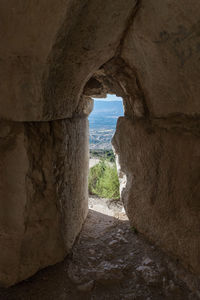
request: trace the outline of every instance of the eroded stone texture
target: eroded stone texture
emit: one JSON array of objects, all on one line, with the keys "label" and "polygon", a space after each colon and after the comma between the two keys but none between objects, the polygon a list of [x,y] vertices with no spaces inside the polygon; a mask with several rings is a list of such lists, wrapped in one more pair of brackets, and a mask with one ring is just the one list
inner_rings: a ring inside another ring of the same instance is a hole
[{"label": "eroded stone texture", "polygon": [[73,119],[69,119],[62,121],[57,121],[53,129],[55,138],[54,143],[56,151],[54,155],[56,163],[54,167],[54,173],[56,174],[57,192],[57,197],[61,204],[63,229],[65,248],[67,252],[71,249],[77,235],[80,231],[88,211],[88,180],[89,158],[89,150],[88,146],[89,142],[89,136],[88,131],[89,131],[87,118],[80,118],[78,117]]},{"label": "eroded stone texture", "polygon": [[[119,120],[114,142],[123,174],[122,195],[129,218],[136,227],[148,237],[178,258],[188,268],[199,274],[199,234],[200,223],[199,208],[199,115],[200,111],[199,98],[200,91],[199,78],[199,18],[200,5],[198,0],[162,1],[83,0],[15,1],[0,2],[1,43],[0,48],[0,120],[22,121],[20,123],[1,122],[0,131],[0,245],[1,249],[0,264],[0,282],[6,286],[28,277],[39,269],[62,259],[71,247],[87,213],[88,132],[88,126],[85,118],[92,108],[92,102],[88,97],[106,95],[109,91],[123,97],[126,118]],[[46,121],[65,118],[71,119],[52,122],[31,123],[22,123],[27,121]]]},{"label": "eroded stone texture", "polygon": [[70,27],[66,24],[61,28],[49,57],[49,68],[46,69],[44,81],[44,100],[45,102],[43,115],[47,118],[55,119],[63,116],[71,117],[76,109],[84,87],[88,80],[92,77],[93,73],[114,56],[119,46],[130,19],[132,16],[137,6],[137,0],[128,0],[124,1],[118,0],[97,0],[93,1],[87,1],[81,10],[75,23]]},{"label": "eroded stone texture", "polygon": [[199,115],[200,111],[199,99],[200,89],[199,79],[200,73],[200,41],[199,28],[200,16],[199,12],[200,8],[198,0],[193,0],[189,1],[185,0],[176,1],[172,0],[164,1],[144,0],[140,2],[140,6],[125,39],[121,54],[123,58],[130,66],[136,70],[142,86],[148,106],[150,112],[152,116],[161,117],[165,117],[171,114],[184,114]]},{"label": "eroded stone texture", "polygon": [[0,6],[0,34],[1,38],[0,53],[0,91],[1,95],[0,106],[0,118],[22,121],[33,121],[41,118],[43,106],[42,93],[42,79],[44,70],[46,66],[48,54],[50,51],[58,30],[62,24],[66,14],[73,0],[60,0],[56,1],[52,0],[47,1],[43,0],[37,2],[31,1],[12,1],[1,1]]},{"label": "eroded stone texture", "polygon": [[200,260],[200,204],[199,200],[200,188],[199,180],[200,168],[200,136],[199,125],[196,124],[196,131],[189,132],[184,129],[180,132],[175,126],[171,129],[167,129],[163,127],[153,126],[148,122],[142,121],[132,121],[125,118],[120,118],[117,127],[113,142],[120,164],[119,174],[124,185],[121,194],[128,216],[132,224],[142,233],[149,237],[151,240],[176,257],[188,268],[197,274],[200,274],[199,270]]},{"label": "eroded stone texture", "polygon": [[38,123],[1,123],[0,142],[1,164],[0,197],[1,201],[0,218],[0,253],[0,283],[5,286],[13,284],[30,276],[41,268],[58,262],[69,252],[86,216],[88,207],[87,203],[88,141],[88,121],[84,118],[77,119]]},{"label": "eroded stone texture", "polygon": [[77,107],[84,85],[96,70],[103,64],[114,56],[128,23],[129,19],[134,11],[137,1],[129,0],[125,1],[101,0],[90,1],[86,0],[53,0],[47,1],[43,0],[36,3],[23,0],[17,3],[13,0],[8,2],[1,2],[0,7],[1,16],[0,20],[1,35],[0,58],[0,92],[1,96],[0,103],[0,119],[19,121],[35,121],[52,120],[72,117]]},{"label": "eroded stone texture", "polygon": [[92,78],[89,80],[84,88],[83,93],[84,97],[89,97],[106,98],[106,94],[115,94],[123,99],[124,111],[124,115],[132,119],[136,118],[147,117],[149,113],[148,109],[142,88],[136,73],[134,69],[130,68],[128,64],[120,57],[115,57],[102,66],[98,71],[94,73]]},{"label": "eroded stone texture", "polygon": [[0,152],[1,156],[0,165],[0,254],[0,283],[6,285],[16,282],[18,274],[21,244],[25,229],[24,218],[24,213],[27,200],[26,191],[26,175],[28,171],[29,165],[27,154],[24,144],[24,131],[23,124],[18,124],[2,123],[1,121],[0,132]]}]

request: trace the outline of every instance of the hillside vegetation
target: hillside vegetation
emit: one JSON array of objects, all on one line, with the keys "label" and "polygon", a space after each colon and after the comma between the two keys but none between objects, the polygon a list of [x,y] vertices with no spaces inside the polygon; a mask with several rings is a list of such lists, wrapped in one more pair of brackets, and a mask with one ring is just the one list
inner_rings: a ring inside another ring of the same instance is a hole
[{"label": "hillside vegetation", "polygon": [[109,159],[101,158],[101,161],[96,165],[90,169],[89,178],[89,194],[96,195],[103,198],[115,199],[119,199],[120,198],[119,191],[119,181],[117,173],[117,171],[115,163],[111,164]]},{"label": "hillside vegetation", "polygon": [[113,152],[113,150],[109,150],[99,149],[94,150],[90,149],[90,158],[95,158],[99,159],[103,160],[102,159],[112,163],[116,162],[115,161],[115,156]]}]

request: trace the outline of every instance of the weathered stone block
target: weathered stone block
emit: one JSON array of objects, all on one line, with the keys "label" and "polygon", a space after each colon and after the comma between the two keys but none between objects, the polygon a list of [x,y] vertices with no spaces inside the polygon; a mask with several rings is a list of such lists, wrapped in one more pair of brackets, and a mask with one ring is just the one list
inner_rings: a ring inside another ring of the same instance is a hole
[{"label": "weathered stone block", "polygon": [[139,8],[131,25],[123,44],[122,57],[130,67],[136,70],[141,85],[143,90],[148,108],[152,116],[163,117],[176,114],[199,115],[200,111],[199,101],[200,87],[198,79],[200,75],[200,38],[199,34],[200,18],[200,8],[199,1],[195,0],[188,1],[184,0],[177,1],[173,0],[164,1],[160,0],[145,0],[140,2]]},{"label": "weathered stone block", "polygon": [[127,23],[135,8],[137,1],[129,0],[124,1],[120,0],[97,0],[93,1],[79,0],[42,0],[36,3],[23,0],[18,2],[13,1],[0,3],[0,22],[1,36],[0,59],[0,91],[1,95],[0,102],[0,119],[19,121],[48,121],[67,118],[72,118],[78,104],[83,88],[93,73],[114,56],[126,29]]},{"label": "weathered stone block", "polygon": [[160,128],[142,120],[134,122],[124,118],[120,118],[118,122],[117,129],[113,140],[113,144],[120,164],[119,174],[121,182],[121,195],[129,218],[131,222],[140,232],[144,234],[152,241],[177,258],[188,268],[197,274],[200,274],[199,270],[200,262],[200,203],[199,199],[200,189],[200,183],[199,179],[200,169],[200,139],[197,131],[193,134],[185,129],[168,128]]},{"label": "weathered stone block", "polygon": [[86,216],[88,208],[87,201],[88,143],[88,122],[84,117],[71,120],[63,120],[54,122],[32,123],[1,123],[0,138],[0,153],[1,157],[0,170],[0,266],[0,285],[9,286],[30,276],[43,267],[50,265],[62,260],[71,248],[76,237],[80,230]]}]

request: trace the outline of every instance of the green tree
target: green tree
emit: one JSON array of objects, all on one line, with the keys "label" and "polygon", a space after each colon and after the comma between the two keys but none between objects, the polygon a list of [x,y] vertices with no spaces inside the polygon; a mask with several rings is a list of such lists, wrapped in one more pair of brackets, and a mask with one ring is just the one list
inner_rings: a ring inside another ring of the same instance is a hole
[{"label": "green tree", "polygon": [[89,192],[90,194],[94,194],[100,197],[108,198],[113,199],[118,199],[120,198],[119,191],[119,183],[116,166],[115,163],[112,167],[107,161],[103,160],[102,161],[90,169],[89,178]]}]

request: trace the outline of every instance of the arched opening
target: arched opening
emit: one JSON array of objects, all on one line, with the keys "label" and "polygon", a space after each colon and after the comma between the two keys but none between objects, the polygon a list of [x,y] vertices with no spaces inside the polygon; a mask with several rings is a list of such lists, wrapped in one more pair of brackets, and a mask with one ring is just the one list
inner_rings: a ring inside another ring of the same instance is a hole
[{"label": "arched opening", "polygon": [[[64,271],[61,270],[61,277],[56,273],[56,280],[59,285],[60,278],[67,277],[67,284],[64,281],[62,292],[68,283],[70,295],[79,293],[79,299],[83,299],[85,291],[92,293],[93,300],[97,298],[101,294],[103,299],[114,299],[115,295],[120,295],[120,300],[125,294],[129,300],[136,297],[141,299],[154,298],[162,289],[161,299],[166,295],[170,299],[174,299],[172,278],[177,286],[178,282],[171,276],[163,278],[162,264],[156,259],[162,254],[149,244],[145,242],[134,226],[135,223],[139,225],[140,232],[146,232],[151,224],[151,232],[155,233],[158,228],[158,219],[164,220],[168,203],[164,206],[159,208],[159,215],[154,208],[159,177],[160,159],[164,146],[169,147],[168,142],[164,143],[160,137],[166,138],[166,133],[161,132],[161,128],[156,128],[149,122],[147,110],[139,82],[130,69],[124,64],[122,60],[118,60],[102,67],[88,82],[85,87],[76,112],[71,118],[57,121],[23,125],[26,132],[24,141],[28,139],[29,160],[35,162],[30,165],[26,179],[31,180],[30,188],[34,182],[38,194],[31,198],[27,213],[26,236],[18,247],[23,250],[21,258],[25,258],[24,264],[21,260],[24,270],[34,261],[39,262],[30,273],[24,273],[22,278],[26,278],[32,274],[40,268],[62,259],[71,249],[81,229],[87,214],[87,169],[88,147],[87,116],[92,108],[92,102],[90,98],[100,97],[110,93],[115,93],[124,99],[124,118],[120,118],[114,140],[115,145],[121,166],[121,172],[124,183],[123,201],[132,223],[132,227],[127,223],[107,214],[96,211],[89,215],[86,221],[82,232],[73,248],[73,255],[62,263]],[[48,208],[40,206],[38,210],[43,218],[43,211],[48,212],[51,203],[53,214],[50,218],[36,220],[36,229],[33,233],[34,199],[41,200],[39,205],[45,205],[45,200],[49,201]],[[171,165],[166,156],[162,159],[167,161],[163,169],[172,168],[174,163],[173,155]],[[155,236],[153,241],[161,239],[163,224],[160,222],[160,231]],[[41,258],[48,258],[50,248],[54,251],[51,260],[41,262]],[[163,184],[168,182],[170,172],[164,172]],[[168,223],[165,223],[165,233],[172,234],[174,226],[170,232]],[[179,291],[181,300],[187,291],[185,287]],[[52,295],[52,285],[50,282],[48,292],[48,300]],[[37,142],[36,136],[46,137],[41,144]],[[38,221],[41,225],[40,232],[43,239],[40,238],[38,230]],[[53,228],[55,233],[47,240],[48,232],[53,232]],[[42,251],[35,257],[35,248]],[[38,241],[36,247],[32,246],[31,241]],[[61,254],[59,258],[55,259],[59,249]],[[149,185],[149,178],[153,178],[152,184]],[[41,171],[41,181],[37,179]],[[40,193],[47,188],[48,193]],[[47,252],[43,252],[44,244]],[[169,269],[165,269],[165,273],[169,273]],[[176,135],[172,139],[175,143]],[[26,157],[24,150],[22,157]],[[56,243],[52,248],[52,241]],[[64,273],[67,269],[68,277]],[[58,298],[59,290],[57,295],[53,298]],[[48,269],[45,273],[49,276]],[[109,226],[109,230],[104,228]]]},{"label": "arched opening", "polygon": [[120,198],[120,186],[117,169],[115,153],[112,144],[112,139],[115,133],[118,118],[124,116],[123,99],[115,95],[107,94],[107,98],[93,98],[94,102],[93,110],[89,116],[89,149],[90,153],[89,158],[89,173],[88,182],[89,204],[89,209],[113,216],[121,216],[124,220],[126,216],[123,204]]},{"label": "arched opening", "polygon": [[[123,202],[132,225],[152,241],[181,261],[187,269],[198,275],[200,270],[199,239],[200,216],[199,211],[199,92],[197,79],[199,54],[198,13],[197,4],[182,10],[183,5],[161,5],[161,1],[101,1],[68,1],[68,6],[63,0],[63,5],[47,3],[48,7],[44,5],[35,9],[33,5],[27,5],[24,19],[22,12],[23,1],[16,7],[3,4],[3,25],[5,25],[1,55],[1,128],[0,132],[1,152],[1,181],[0,246],[2,253],[0,260],[0,285],[8,286],[27,278],[40,269],[60,261],[69,253],[84,223],[88,208],[87,182],[88,144],[87,118],[90,108],[83,105],[92,103],[85,98],[102,97],[108,93],[120,96],[124,99],[124,110],[125,118],[120,118],[114,140],[115,148],[119,161]],[[115,257],[112,266],[108,263],[100,264],[99,270],[115,272],[120,276],[126,274],[115,268]],[[136,270],[141,273],[152,265],[151,261],[142,258],[140,262],[136,261]],[[102,234],[100,241],[110,247],[121,244],[116,239],[110,243]],[[88,258],[89,248],[85,249],[85,257],[81,247],[78,255]],[[166,276],[161,282],[159,288],[166,286]],[[149,270],[144,276],[144,281],[149,280]],[[141,296],[128,293],[132,299]],[[109,257],[102,253],[103,259],[108,261]],[[151,273],[155,275],[156,267],[154,265]],[[47,14],[43,23],[42,12]],[[170,299],[178,298],[171,295],[166,295]],[[127,242],[121,238],[124,248]],[[103,279],[100,274],[96,281]],[[143,295],[146,300],[150,295]],[[123,281],[130,283],[132,279]],[[94,258],[100,258],[99,253]]]},{"label": "arched opening", "polygon": [[[55,226],[55,219],[54,214],[49,221],[50,226],[46,226],[46,219],[41,231],[44,237],[44,245],[39,238],[39,231],[34,232],[39,245],[36,249],[43,250],[43,245],[48,246],[46,229],[52,231],[53,227],[57,229],[56,233],[48,240],[56,242],[55,253],[58,254],[58,236],[62,244],[59,249],[63,250],[63,236],[59,236],[61,231],[64,236],[65,247],[71,248],[84,222],[86,214],[86,182],[85,177],[87,165],[88,149],[85,145],[87,141],[87,117],[91,102],[85,95],[93,98],[97,93],[99,97],[105,93],[115,93],[123,98],[125,110],[125,118],[120,118],[121,129],[118,125],[115,141],[115,146],[119,145],[123,151],[122,169],[127,177],[129,189],[136,181],[131,181],[135,174],[142,177],[142,182],[148,183],[150,177],[157,175],[159,166],[151,162],[155,155],[155,150],[159,152],[159,146],[152,127],[142,120],[144,128],[140,125],[141,121],[133,122],[137,117],[149,113],[141,101],[142,95],[137,80],[128,76],[129,70],[124,66],[123,73],[114,71],[105,76],[101,73],[97,75],[104,85],[94,78],[89,81],[80,100],[80,106],[76,116],[70,119],[56,121],[48,123],[27,124],[26,129],[26,138],[30,138],[29,147],[29,157],[37,157],[37,165],[35,159],[29,172],[34,182],[38,175],[38,171],[43,171],[41,178],[49,178],[49,182],[45,182],[44,187],[48,184],[52,188],[45,197],[40,193],[42,204],[46,198],[53,206],[52,211],[58,213],[58,207],[61,206],[61,213]],[[162,258],[162,253],[152,245],[146,242],[133,226],[127,226],[127,222],[119,222],[120,219],[94,211],[91,216],[90,212],[82,232],[73,248],[73,254],[62,263],[52,268],[54,275],[53,277],[50,269],[46,269],[29,281],[29,290],[24,283],[24,291],[21,291],[20,285],[6,294],[0,290],[0,295],[5,295],[5,299],[11,298],[26,299],[30,298],[30,289],[39,300],[42,296],[40,286],[37,290],[38,283],[43,282],[43,277],[47,278],[46,298],[51,299],[54,292],[54,298],[70,299],[68,298],[83,299],[87,291],[93,299],[113,299],[117,298],[135,299],[153,299],[159,295],[162,300],[165,296],[174,300],[178,292],[179,298],[183,300],[188,290],[182,282],[179,289],[179,282],[171,275]],[[146,184],[139,185],[138,190],[128,198],[124,193],[125,204],[128,208],[129,215],[133,214],[132,221],[136,217],[133,213],[137,212],[141,221],[140,228],[146,224],[153,209],[148,209],[146,217],[143,212],[149,201],[141,199],[147,194],[147,200],[151,191]],[[35,249],[30,243],[33,236],[32,224],[27,223],[26,233],[30,234],[26,240],[26,244],[22,244],[23,256],[27,259],[27,250],[35,255]],[[143,209],[135,209],[132,199],[138,195],[142,195],[139,199]],[[46,137],[42,144],[38,143],[35,137],[39,134]],[[130,158],[136,152],[133,168],[130,169]],[[52,198],[59,201],[52,204],[51,191],[60,197]],[[37,191],[40,192],[39,186],[43,187],[43,181],[37,181]],[[55,176],[63,180],[57,182],[50,180]],[[52,160],[55,171],[59,173],[52,176]],[[29,219],[34,210],[30,205]],[[149,155],[145,160],[143,151]],[[153,226],[151,231],[155,232],[157,226]],[[155,169],[155,173],[149,173],[150,169]],[[47,246],[47,250],[52,249],[52,242],[49,247]],[[35,258],[40,262],[41,255]],[[30,256],[29,260],[33,262],[33,256]],[[153,201],[156,193],[152,193]],[[25,266],[31,265],[25,261]],[[153,145],[148,140],[154,141]],[[140,137],[144,138],[141,143]],[[151,220],[156,218],[152,215]],[[152,208],[154,203],[150,202]],[[105,226],[110,227],[108,231]],[[46,254],[41,257],[48,257]],[[45,164],[41,164],[44,159]],[[44,174],[43,169],[48,174]],[[57,289],[59,285],[61,289]]]},{"label": "arched opening", "polygon": [[[105,98],[109,95],[113,95],[110,97],[118,97],[114,99],[121,99],[121,110],[116,117],[121,117],[117,123],[117,127],[124,119],[132,121],[142,118],[148,117],[148,110],[146,107],[143,94],[137,77],[133,70],[120,58],[114,58],[105,64],[93,74],[84,86],[77,111],[81,115],[83,114],[88,116],[90,113],[90,117],[89,118],[93,125],[95,121],[95,115],[91,118],[91,112],[93,108],[93,99],[98,102],[102,101],[106,102]],[[117,166],[118,175],[120,183],[120,194],[126,213],[130,210],[128,209],[129,201],[126,200],[131,180],[130,172],[127,171],[124,165],[121,167],[122,162],[121,157],[121,146],[119,142],[121,133],[118,127],[114,135],[116,125],[115,121],[112,128],[111,135],[114,134],[113,140],[113,144]],[[98,144],[102,142],[95,140],[95,136],[90,137],[90,143],[93,137],[93,143],[92,148],[99,147]],[[103,122],[105,126],[105,117]],[[123,104],[123,112],[122,109],[122,102]]]}]

